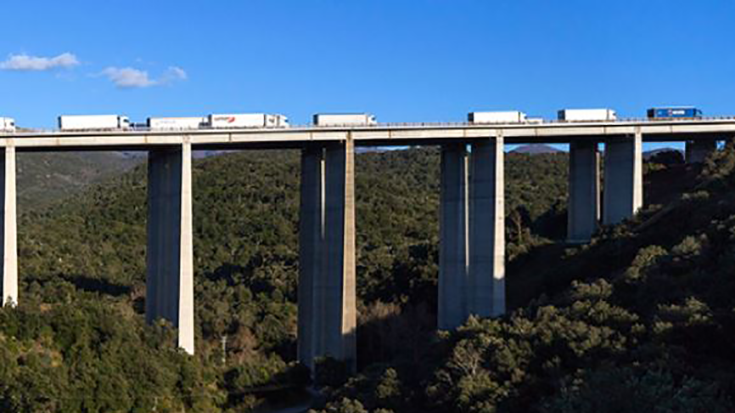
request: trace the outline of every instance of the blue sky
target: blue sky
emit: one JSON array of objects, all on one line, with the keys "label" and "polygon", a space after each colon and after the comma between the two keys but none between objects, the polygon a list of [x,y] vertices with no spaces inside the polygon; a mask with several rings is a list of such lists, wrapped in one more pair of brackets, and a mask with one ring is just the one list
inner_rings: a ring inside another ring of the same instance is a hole
[{"label": "blue sky", "polygon": [[522,110],[531,115],[553,118],[557,109],[565,107],[611,107],[624,117],[643,116],[647,106],[695,104],[711,115],[735,114],[735,1],[482,1],[478,0],[412,1],[389,0],[241,1],[73,1],[60,2],[28,0],[4,4],[0,35],[0,115],[15,117],[20,126],[53,127],[58,114],[116,113],[129,115],[133,121],[144,121],[147,116],[193,116],[221,112],[274,112],[286,114],[294,124],[308,123],[313,112],[368,111],[387,122],[459,121],[471,110]]}]

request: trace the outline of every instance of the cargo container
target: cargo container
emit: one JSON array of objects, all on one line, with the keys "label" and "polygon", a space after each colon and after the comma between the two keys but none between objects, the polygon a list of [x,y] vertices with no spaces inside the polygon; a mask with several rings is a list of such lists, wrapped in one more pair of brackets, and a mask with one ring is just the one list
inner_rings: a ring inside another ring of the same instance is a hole
[{"label": "cargo container", "polygon": [[558,111],[558,120],[572,122],[595,121],[611,121],[616,120],[616,111],[609,109],[564,109]]},{"label": "cargo container", "polygon": [[15,125],[15,121],[13,118],[5,117],[0,117],[0,131],[5,132],[14,132],[16,129]]},{"label": "cargo container", "polygon": [[211,128],[251,128],[288,127],[288,120],[286,116],[278,114],[250,113],[248,114],[211,114],[208,118],[208,123]]},{"label": "cargo container", "polygon": [[171,130],[194,129],[198,129],[203,126],[207,125],[207,117],[160,117],[158,118],[148,118],[147,123],[148,127],[152,130]]},{"label": "cargo container", "polygon": [[336,126],[359,125],[373,125],[377,124],[375,116],[367,113],[362,113],[360,114],[315,114],[313,117],[313,123],[318,126]]},{"label": "cargo container", "polygon": [[702,118],[702,111],[694,107],[662,107],[660,108],[651,108],[647,110],[647,117],[651,119],[683,118]]},{"label": "cargo container", "polygon": [[62,130],[104,130],[125,129],[129,129],[130,125],[128,117],[116,115],[65,115],[63,116],[59,116],[58,121],[59,128]]},{"label": "cargo container", "polygon": [[521,123],[526,121],[526,114],[519,111],[495,111],[493,112],[472,112],[468,114],[468,122],[478,124],[493,123]]}]

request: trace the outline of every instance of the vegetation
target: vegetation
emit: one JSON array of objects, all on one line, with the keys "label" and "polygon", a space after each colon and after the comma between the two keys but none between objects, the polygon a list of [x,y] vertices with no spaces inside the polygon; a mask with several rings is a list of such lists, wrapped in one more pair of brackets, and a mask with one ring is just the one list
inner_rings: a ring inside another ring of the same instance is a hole
[{"label": "vegetation", "polygon": [[[695,183],[698,171],[661,156],[647,167],[647,181],[672,179],[692,191],[679,198],[669,192],[647,196],[650,206],[634,221],[603,231],[589,246],[571,247],[555,242],[565,235],[566,154],[506,155],[506,194],[508,254],[508,296],[514,311],[500,320],[471,320],[456,333],[435,333],[438,238],[439,156],[435,148],[359,154],[356,167],[360,374],[347,380],[326,382],[324,412],[497,411],[729,411],[733,407],[732,328],[735,311],[729,262],[734,254],[735,213],[730,194],[735,183],[735,153],[731,148],[711,159]],[[229,153],[194,162],[197,356],[188,357],[175,349],[172,330],[164,323],[144,325],[146,184],[144,166],[49,207],[25,211],[18,227],[22,290],[19,307],[0,309],[0,411],[21,412],[147,412],[152,411],[239,412],[302,398],[309,374],[295,364],[298,193],[299,165],[297,152]]]}]

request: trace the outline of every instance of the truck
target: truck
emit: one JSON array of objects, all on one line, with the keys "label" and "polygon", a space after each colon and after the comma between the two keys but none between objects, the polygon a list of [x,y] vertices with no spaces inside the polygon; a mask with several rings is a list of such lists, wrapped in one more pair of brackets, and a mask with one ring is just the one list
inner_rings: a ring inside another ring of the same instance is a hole
[{"label": "truck", "polygon": [[65,131],[76,130],[74,131],[91,130],[123,130],[131,128],[128,116],[114,115],[64,115],[58,117],[58,125],[60,130]]},{"label": "truck", "polygon": [[205,125],[206,127],[208,121],[206,117],[158,117],[154,118],[152,117],[147,119],[147,125],[150,130],[173,130],[194,129],[198,129]]},{"label": "truck", "polygon": [[15,121],[13,118],[5,117],[0,117],[0,132],[13,132],[16,130]]},{"label": "truck", "polygon": [[660,119],[683,118],[702,118],[702,111],[696,107],[686,106],[681,106],[679,107],[661,107],[651,108],[647,110],[647,117],[650,119]]},{"label": "truck", "polygon": [[318,126],[341,126],[364,125],[377,125],[376,117],[374,115],[366,113],[346,113],[344,114],[317,114],[313,115],[313,123]]},{"label": "truck", "polygon": [[526,121],[526,114],[519,111],[494,111],[490,112],[472,112],[468,114],[468,122],[476,124],[503,123],[522,123]]},{"label": "truck", "polygon": [[616,120],[616,112],[611,109],[563,109],[558,111],[558,120],[562,121],[573,122],[600,121],[612,121]]},{"label": "truck", "polygon": [[289,127],[288,119],[285,115],[277,114],[253,113],[242,113],[240,114],[212,114],[208,116],[208,123],[211,128],[268,128]]}]

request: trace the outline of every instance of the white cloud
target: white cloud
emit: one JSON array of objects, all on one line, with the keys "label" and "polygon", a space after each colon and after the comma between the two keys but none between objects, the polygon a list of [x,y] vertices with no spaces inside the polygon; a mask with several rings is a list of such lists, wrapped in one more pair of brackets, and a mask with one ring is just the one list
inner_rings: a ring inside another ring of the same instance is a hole
[{"label": "white cloud", "polygon": [[128,67],[123,68],[109,67],[102,71],[103,75],[107,76],[109,80],[113,82],[118,88],[143,88],[153,86],[157,84],[157,82],[149,78],[148,72]]},{"label": "white cloud", "polygon": [[7,60],[0,62],[0,69],[4,70],[23,71],[44,71],[59,68],[71,68],[80,64],[75,55],[67,52],[54,57],[44,57],[32,56],[25,54],[10,55]]},{"label": "white cloud", "polygon": [[170,83],[176,81],[182,81],[188,78],[187,74],[182,68],[175,66],[170,66],[164,74],[162,78],[162,83]]},{"label": "white cloud", "polygon": [[187,80],[187,73],[179,67],[173,66],[168,68],[166,72],[158,79],[152,79],[149,75],[147,71],[137,69],[129,67],[120,68],[116,67],[109,67],[103,70],[101,74],[105,76],[119,88],[143,88],[160,85],[169,84],[178,81]]}]

